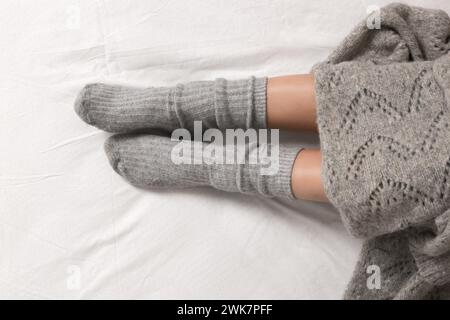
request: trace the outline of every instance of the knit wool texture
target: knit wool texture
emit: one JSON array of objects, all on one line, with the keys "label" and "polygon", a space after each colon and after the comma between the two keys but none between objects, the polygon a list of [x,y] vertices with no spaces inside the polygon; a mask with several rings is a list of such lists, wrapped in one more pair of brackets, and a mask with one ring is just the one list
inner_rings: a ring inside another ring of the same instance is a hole
[{"label": "knit wool texture", "polygon": [[[116,172],[132,184],[139,187],[168,189],[210,186],[219,190],[230,192],[238,192],[246,194],[255,194],[267,197],[276,197],[294,199],[291,187],[291,172],[294,161],[301,147],[289,145],[279,145],[278,169],[275,174],[266,174],[261,170],[272,164],[263,162],[258,156],[262,147],[255,144],[247,144],[245,150],[245,163],[226,164],[221,162],[217,163],[217,154],[225,158],[226,148],[221,145],[215,145],[215,152],[203,152],[210,144],[197,141],[174,141],[164,136],[144,134],[120,134],[110,137],[105,144],[105,150],[111,165]],[[172,158],[172,154],[180,143],[185,144],[184,151],[189,150],[185,159],[190,163],[175,163]],[[272,144],[265,145],[266,151],[270,153]],[[194,159],[201,160],[199,164],[194,164]],[[252,157],[259,161],[249,162]]]},{"label": "knit wool texture", "polygon": [[[345,294],[345,299],[450,299],[450,111],[448,105],[450,90],[450,63],[448,38],[450,34],[450,21],[446,12],[406,6],[402,4],[392,4],[381,9],[381,29],[369,29],[363,20],[326,61],[314,67],[322,157],[323,179],[327,196],[339,211],[346,227],[354,236],[366,239],[351,281]],[[374,266],[379,268],[380,286],[376,288],[367,284]]]},{"label": "knit wool texture", "polygon": [[201,120],[204,128],[216,128],[220,129],[235,128],[249,129],[250,128],[266,128],[266,78],[252,78],[228,81],[222,78],[218,78],[214,81],[196,81],[177,85],[173,87],[150,87],[144,88],[128,87],[98,83],[86,85],[79,95],[75,103],[75,109],[77,113],[85,122],[105,131],[117,133],[123,133],[148,129],[161,129],[170,132],[178,128],[185,128],[192,131],[196,120]]}]

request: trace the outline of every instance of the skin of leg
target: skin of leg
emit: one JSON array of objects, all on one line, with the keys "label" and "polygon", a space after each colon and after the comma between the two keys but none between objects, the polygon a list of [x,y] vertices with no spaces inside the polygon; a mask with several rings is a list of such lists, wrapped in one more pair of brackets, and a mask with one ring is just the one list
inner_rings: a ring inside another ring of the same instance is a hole
[{"label": "skin of leg", "polygon": [[269,78],[267,85],[267,123],[269,128],[275,128],[287,130],[302,131],[308,131],[317,132],[316,117],[316,103],[314,77],[312,74],[305,74],[303,75],[292,75]]},{"label": "skin of leg", "polygon": [[[316,117],[316,102],[314,80],[313,74],[305,74],[303,75],[292,75],[269,78],[267,86],[267,118],[269,128],[276,128],[288,130],[317,132]],[[321,154],[319,149],[304,149],[298,154],[293,167],[291,185],[294,195],[299,199],[324,202],[328,201],[324,191],[321,175]]]},{"label": "skin of leg", "polygon": [[298,199],[322,202],[328,202],[322,181],[321,158],[321,153],[319,149],[303,149],[297,156],[293,166],[291,184],[292,190],[296,198]]}]

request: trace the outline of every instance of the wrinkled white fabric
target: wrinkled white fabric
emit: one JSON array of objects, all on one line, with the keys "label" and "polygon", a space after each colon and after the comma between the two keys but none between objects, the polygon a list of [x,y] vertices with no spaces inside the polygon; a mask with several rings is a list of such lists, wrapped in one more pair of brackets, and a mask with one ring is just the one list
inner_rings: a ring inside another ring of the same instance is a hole
[{"label": "wrinkled white fabric", "polygon": [[[0,144],[3,156],[0,165],[0,296],[6,298],[304,298],[340,298],[350,277],[360,246],[359,242],[348,237],[332,206],[301,202],[295,205],[243,195],[231,195],[213,190],[165,192],[142,191],[130,186],[111,170],[101,147],[107,135],[83,124],[73,111],[73,99],[85,83],[98,81],[118,84],[166,86],[182,81],[210,80],[216,77],[241,78],[249,75],[264,76],[308,72],[314,63],[323,60],[356,23],[366,14],[367,4],[385,5],[388,1],[268,1],[206,1],[193,4],[181,1],[99,1],[75,0],[11,1],[0,2],[1,39],[0,62]],[[420,0],[407,3],[450,10],[449,2]],[[307,146],[318,142],[310,137],[301,137]]]}]

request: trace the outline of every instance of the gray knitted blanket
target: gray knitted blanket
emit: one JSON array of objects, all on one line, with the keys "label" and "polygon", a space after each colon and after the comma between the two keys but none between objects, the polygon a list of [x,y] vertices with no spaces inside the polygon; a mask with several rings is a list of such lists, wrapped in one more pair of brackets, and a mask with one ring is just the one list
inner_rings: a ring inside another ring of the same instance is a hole
[{"label": "gray knitted blanket", "polygon": [[[326,192],[330,200],[338,209],[349,232],[355,236],[366,239],[351,281],[345,295],[346,299],[450,299],[450,112],[448,103],[450,91],[450,61],[449,50],[450,20],[446,12],[394,4],[381,9],[381,29],[369,29],[364,21],[351,33],[326,61],[315,66],[319,132],[323,157],[323,176]],[[378,282],[371,283],[374,276],[379,276]]]}]

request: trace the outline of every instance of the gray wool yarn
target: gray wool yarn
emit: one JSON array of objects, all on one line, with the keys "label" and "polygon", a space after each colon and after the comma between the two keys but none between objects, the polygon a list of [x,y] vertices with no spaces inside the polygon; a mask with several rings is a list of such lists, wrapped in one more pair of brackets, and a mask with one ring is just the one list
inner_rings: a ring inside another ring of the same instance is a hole
[{"label": "gray wool yarn", "polygon": [[[111,165],[116,172],[132,184],[139,187],[148,188],[173,189],[209,186],[222,191],[261,195],[267,197],[276,197],[294,199],[291,187],[291,172],[294,161],[301,148],[294,145],[280,145],[276,174],[266,174],[261,170],[271,164],[260,160],[252,162],[248,159],[252,158],[257,159],[261,147],[256,144],[248,144],[245,149],[246,163],[217,163],[216,154],[225,154],[225,146],[216,146],[214,154],[203,151],[210,144],[198,141],[173,141],[170,137],[146,134],[120,134],[110,137],[105,144],[105,150]],[[184,158],[185,163],[174,163],[172,155],[177,146],[181,146],[190,155]],[[194,159],[202,160],[196,164]],[[269,143],[267,152],[271,152]]]},{"label": "gray wool yarn", "polygon": [[[448,107],[448,96],[450,88],[450,63],[448,38],[450,34],[450,21],[446,12],[406,6],[401,4],[393,4],[381,9],[381,29],[369,29],[364,20],[331,55],[328,60],[314,67],[318,110],[318,122],[323,160],[323,178],[328,198],[340,212],[344,223],[352,235],[367,239],[345,295],[346,299],[448,299],[450,295],[450,176],[450,111]],[[372,270],[379,270],[379,286],[367,285]]]},{"label": "gray wool yarn", "polygon": [[220,78],[213,81],[196,81],[169,87],[152,87],[142,88],[128,87],[98,83],[88,84],[81,90],[75,103],[75,111],[85,122],[105,131],[117,133],[123,133],[148,129],[160,129],[168,131],[172,131],[178,128],[185,128],[192,131],[195,120],[201,120],[205,128],[216,128],[220,129],[235,128],[247,129],[252,128],[266,128],[266,78],[260,78],[250,77],[249,79],[231,80]]}]

